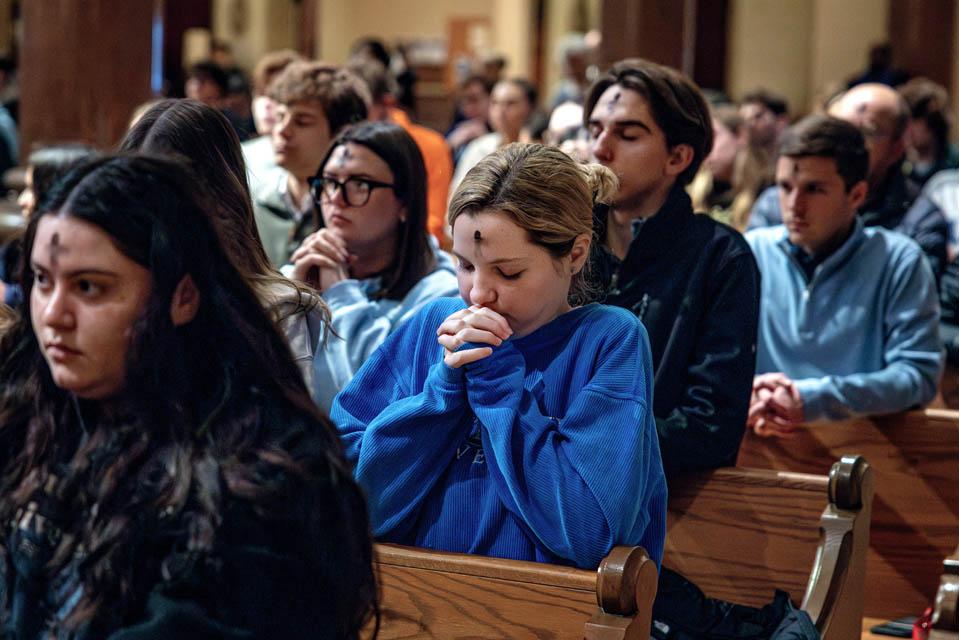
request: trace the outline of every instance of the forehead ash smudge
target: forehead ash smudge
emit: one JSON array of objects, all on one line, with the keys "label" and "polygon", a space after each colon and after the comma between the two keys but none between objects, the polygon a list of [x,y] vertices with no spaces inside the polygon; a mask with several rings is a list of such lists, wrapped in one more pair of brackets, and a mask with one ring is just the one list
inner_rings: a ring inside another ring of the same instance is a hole
[{"label": "forehead ash smudge", "polygon": [[60,244],[60,239],[59,232],[55,232],[52,236],[47,248],[49,260],[52,266],[56,266],[57,263],[60,256],[66,253],[66,248]]}]

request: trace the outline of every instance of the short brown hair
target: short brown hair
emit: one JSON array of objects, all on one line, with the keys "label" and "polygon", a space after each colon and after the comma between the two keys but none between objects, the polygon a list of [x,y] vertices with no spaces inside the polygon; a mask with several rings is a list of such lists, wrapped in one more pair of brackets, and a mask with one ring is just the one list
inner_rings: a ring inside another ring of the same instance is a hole
[{"label": "short brown hair", "polygon": [[668,146],[672,148],[680,144],[688,144],[694,151],[692,162],[676,179],[676,183],[683,186],[689,183],[712,148],[713,136],[710,112],[702,93],[694,82],[676,70],[644,59],[633,58],[619,61],[590,87],[584,104],[584,125],[588,126],[594,108],[600,97],[610,86],[619,85],[640,94],[648,104],[654,120],[663,132]]},{"label": "short brown hair", "polygon": [[303,56],[290,49],[270,51],[260,58],[253,69],[252,76],[254,95],[265,95],[271,81],[276,77],[291,63],[304,60]]},{"label": "short brown hair", "polygon": [[286,105],[307,101],[313,101],[320,104],[328,121],[331,133],[336,133],[346,126],[366,119],[371,101],[370,93],[365,82],[347,69],[323,63],[302,61],[290,63],[268,88],[268,96],[278,103]]},{"label": "short brown hair", "polygon": [[847,191],[856,184],[866,179],[869,159],[863,135],[856,126],[844,120],[829,116],[816,114],[806,117],[783,132],[779,145],[779,156],[792,158],[813,157],[831,158],[835,160],[837,171],[842,178]]}]

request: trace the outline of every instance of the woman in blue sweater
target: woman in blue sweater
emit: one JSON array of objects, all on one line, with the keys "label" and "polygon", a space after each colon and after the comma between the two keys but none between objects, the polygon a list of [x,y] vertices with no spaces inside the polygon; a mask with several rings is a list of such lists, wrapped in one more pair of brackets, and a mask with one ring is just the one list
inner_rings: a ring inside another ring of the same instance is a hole
[{"label": "woman in blue sweater", "polygon": [[583,167],[555,148],[516,144],[493,153],[471,170],[452,198],[449,216],[461,298],[431,301],[383,344],[336,399],[332,413],[358,481],[367,493],[375,536],[384,541],[493,556],[595,567],[615,544],[643,545],[654,559],[661,560],[665,531],[666,489],[652,412],[652,367],[647,335],[640,322],[627,311],[596,304],[579,305],[588,297],[583,272],[591,243],[593,200],[615,192],[613,174],[597,164]]}]

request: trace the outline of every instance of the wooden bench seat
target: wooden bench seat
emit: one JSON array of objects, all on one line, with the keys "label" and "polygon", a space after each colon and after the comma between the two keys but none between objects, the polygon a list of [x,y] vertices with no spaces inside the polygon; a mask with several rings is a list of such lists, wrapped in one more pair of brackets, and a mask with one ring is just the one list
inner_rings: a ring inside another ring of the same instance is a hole
[{"label": "wooden bench seat", "polygon": [[656,565],[641,547],[615,547],[595,572],[546,564],[426,550],[387,544],[377,544],[375,565],[382,589],[380,638],[540,638],[604,640],[623,639],[648,640],[652,607],[657,585]]},{"label": "wooden bench seat", "polygon": [[866,593],[864,609],[867,616],[886,619],[919,614],[933,602],[942,572],[942,559],[952,553],[959,541],[959,411],[931,409],[888,416],[809,425],[793,439],[783,440],[759,438],[748,432],[744,439],[738,461],[739,466],[809,473],[825,473],[834,460],[844,454],[861,454],[868,460],[875,475],[875,493],[866,580],[870,587]]},{"label": "wooden bench seat", "polygon": [[809,614],[825,640],[858,640],[860,635],[872,489],[871,470],[862,458],[847,457],[833,466],[829,476],[737,468],[725,469],[671,481],[668,531],[664,564],[695,582],[709,597],[760,607],[773,599],[775,589],[783,589]]}]

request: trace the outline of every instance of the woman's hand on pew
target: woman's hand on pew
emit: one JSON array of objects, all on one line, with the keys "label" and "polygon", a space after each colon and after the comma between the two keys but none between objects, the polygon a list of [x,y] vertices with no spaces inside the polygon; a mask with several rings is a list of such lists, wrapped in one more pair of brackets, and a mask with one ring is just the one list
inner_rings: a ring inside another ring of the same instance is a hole
[{"label": "woman's hand on pew", "polygon": [[482,359],[492,354],[492,347],[459,348],[468,343],[483,343],[498,346],[512,335],[512,330],[503,316],[490,309],[476,305],[451,314],[440,326],[437,331],[438,341],[444,348],[444,362],[448,367],[457,368]]}]

